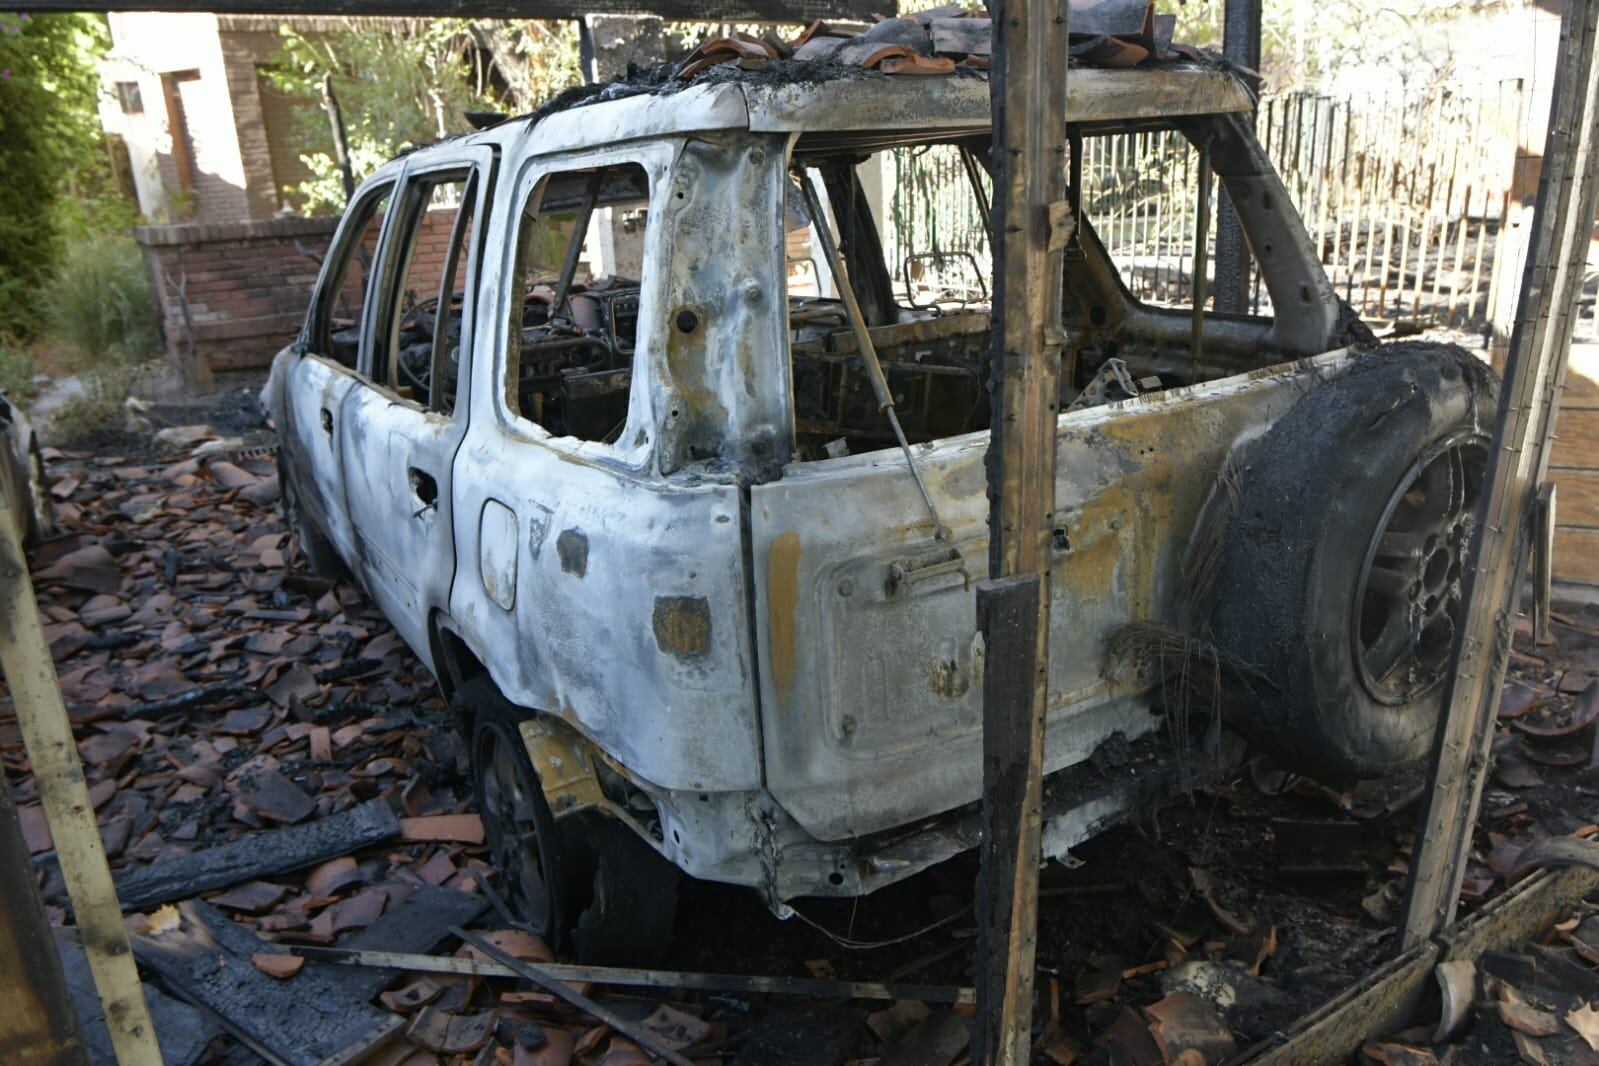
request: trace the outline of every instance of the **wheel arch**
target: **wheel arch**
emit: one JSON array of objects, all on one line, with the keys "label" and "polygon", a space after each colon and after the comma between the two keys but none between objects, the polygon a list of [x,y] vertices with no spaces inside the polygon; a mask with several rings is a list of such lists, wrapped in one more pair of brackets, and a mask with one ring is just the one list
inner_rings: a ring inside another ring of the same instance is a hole
[{"label": "wheel arch", "polygon": [[428,631],[429,648],[435,667],[435,675],[447,703],[451,702],[463,684],[489,672],[482,657],[476,651],[467,637],[445,611],[434,609],[429,620]]}]

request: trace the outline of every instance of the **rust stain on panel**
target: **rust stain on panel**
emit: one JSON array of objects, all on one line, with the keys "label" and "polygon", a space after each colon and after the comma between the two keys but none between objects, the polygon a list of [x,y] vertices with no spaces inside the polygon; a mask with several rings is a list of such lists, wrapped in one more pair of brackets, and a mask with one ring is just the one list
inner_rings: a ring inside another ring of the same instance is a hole
[{"label": "rust stain on panel", "polygon": [[786,696],[793,680],[796,655],[796,613],[798,605],[798,574],[802,543],[798,531],[786,531],[773,539],[768,558],[768,612],[772,675],[781,696]]},{"label": "rust stain on panel", "polygon": [[697,658],[709,653],[711,646],[711,616],[708,602],[704,597],[688,596],[663,596],[655,598],[652,622],[656,641],[661,651],[679,658]]},{"label": "rust stain on panel", "polygon": [[585,576],[588,554],[588,538],[579,530],[574,528],[562,531],[557,538],[557,550],[562,570],[581,579]]}]

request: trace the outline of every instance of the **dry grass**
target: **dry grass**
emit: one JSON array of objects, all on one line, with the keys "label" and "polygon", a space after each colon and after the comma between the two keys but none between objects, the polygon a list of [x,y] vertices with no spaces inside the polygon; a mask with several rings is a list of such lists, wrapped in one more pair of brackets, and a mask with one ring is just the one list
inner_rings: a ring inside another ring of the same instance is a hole
[{"label": "dry grass", "polygon": [[47,436],[52,444],[69,449],[93,449],[121,445],[137,433],[127,399],[133,394],[138,372],[134,367],[112,364],[82,375],[88,390],[85,395],[69,400],[49,416]]}]

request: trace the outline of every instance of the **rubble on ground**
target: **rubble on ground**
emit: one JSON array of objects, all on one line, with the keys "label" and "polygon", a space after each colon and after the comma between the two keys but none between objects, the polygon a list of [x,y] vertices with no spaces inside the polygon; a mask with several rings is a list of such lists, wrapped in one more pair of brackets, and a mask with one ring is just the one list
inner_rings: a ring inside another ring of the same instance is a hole
[{"label": "rubble on ground", "polygon": [[[345,965],[323,949],[339,948],[486,961],[450,930],[463,927],[520,963],[555,965],[550,949],[501,910],[473,804],[464,746],[431,679],[355,587],[310,576],[278,515],[275,456],[253,439],[187,429],[162,436],[145,455],[50,455],[60,530],[32,559],[41,608],[101,828],[169,1062],[237,1061],[252,1046],[288,1062],[312,1062],[374,1046],[385,1063],[646,1063],[660,1047],[697,1063],[778,1062],[772,1048],[810,1048],[812,1061],[963,1062],[970,1016],[970,997],[974,860],[968,855],[862,901],[795,901],[801,919],[778,922],[751,893],[716,885],[686,885],[669,966],[699,973],[761,974],[784,980],[917,982],[924,997],[851,998],[842,984],[832,996],[567,982],[646,1043],[503,968],[487,975]],[[1254,762],[1247,774],[1082,846],[1072,868],[1051,864],[1042,882],[1037,1052],[1047,1062],[1218,1063],[1288,1025],[1390,958],[1416,818],[1420,775],[1338,791]],[[1599,831],[1599,609],[1557,613],[1550,645],[1518,635],[1464,902],[1466,910],[1496,896],[1540,862],[1565,861]],[[1581,1062],[1599,1054],[1599,911],[1583,908],[1537,945],[1485,959],[1449,987],[1454,1018],[1367,1047],[1377,1062]],[[8,698],[1,700],[0,747],[52,921],[68,927],[70,910]],[[109,1052],[71,929],[60,940],[94,1047]]]}]

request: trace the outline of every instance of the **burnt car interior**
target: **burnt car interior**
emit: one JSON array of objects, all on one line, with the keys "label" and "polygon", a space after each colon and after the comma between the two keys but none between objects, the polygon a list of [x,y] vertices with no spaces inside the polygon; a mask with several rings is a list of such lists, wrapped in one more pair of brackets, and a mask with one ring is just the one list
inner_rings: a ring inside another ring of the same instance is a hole
[{"label": "burnt car interior", "polygon": [[336,282],[329,287],[333,299],[313,307],[310,348],[352,369],[359,370],[366,315],[376,301],[376,323],[371,344],[369,378],[402,398],[449,415],[454,409],[457,389],[467,268],[477,186],[469,170],[424,175],[406,183],[398,209],[396,232],[378,263],[379,242],[391,204],[392,186],[385,186],[354,208],[356,221],[347,245],[335,251]]},{"label": "burnt car interior", "polygon": [[[902,264],[888,264],[879,228],[856,168],[876,153],[942,143],[960,151],[967,190],[982,218],[987,218],[991,181],[984,162],[989,137],[937,141],[832,134],[801,136],[792,156],[795,185],[808,178],[815,190],[824,191],[846,276],[827,278],[834,291],[851,284],[909,441],[917,443],[989,428],[990,320],[988,264],[978,267],[974,256],[937,247],[915,248]],[[1070,342],[1063,354],[1061,409],[1127,398],[1133,394],[1221,378],[1292,357],[1274,346],[1270,317],[1204,313],[1196,318],[1192,307],[1163,307],[1144,303],[1130,291],[1084,210],[1081,164],[1083,138],[1172,127],[1168,122],[1070,125],[1071,156],[1068,195],[1078,221],[1066,254],[1064,314]],[[815,461],[894,445],[892,429],[880,411],[842,301],[836,297],[791,295],[789,305],[797,459]],[[967,277],[963,299],[947,301],[919,299],[909,281],[931,263]],[[1203,160],[1204,126],[1178,127]],[[831,274],[825,262],[816,263],[817,275]]]},{"label": "burnt car interior", "polygon": [[[640,279],[604,271],[621,264],[615,246],[639,241],[617,241],[617,230],[641,235],[649,196],[648,176],[639,164],[621,163],[551,175],[530,195],[518,236],[512,315],[508,353],[512,409],[556,435],[609,443],[618,438],[627,417],[639,309]],[[609,243],[613,262],[602,262]]]},{"label": "burnt car interior", "polygon": [[461,321],[465,300],[465,251],[470,242],[476,186],[468,171],[427,176],[411,184],[401,220],[403,235],[390,268],[399,283],[389,282],[383,311],[385,325],[374,338],[373,379],[381,384],[389,384],[398,395],[447,414],[454,410],[460,363]]},{"label": "burnt car interior", "polygon": [[355,224],[349,226],[348,243],[334,253],[334,277],[326,291],[332,293],[331,300],[314,305],[310,336],[310,349],[354,370],[358,364],[364,312],[371,283],[371,269],[393,189],[391,184],[370,192],[354,209]]}]

